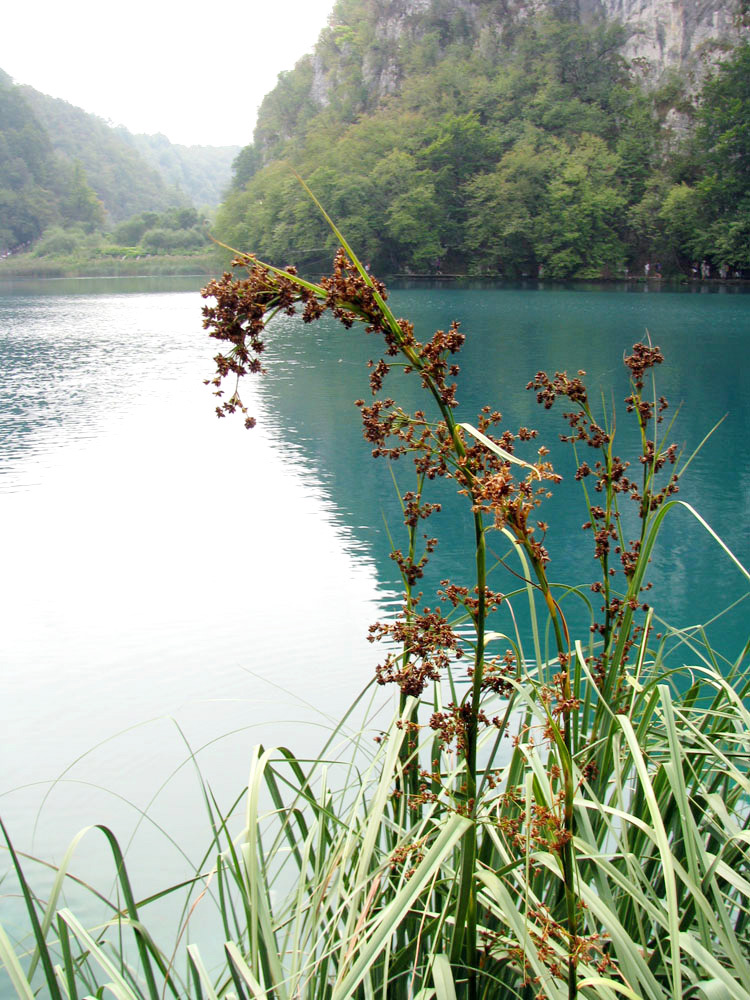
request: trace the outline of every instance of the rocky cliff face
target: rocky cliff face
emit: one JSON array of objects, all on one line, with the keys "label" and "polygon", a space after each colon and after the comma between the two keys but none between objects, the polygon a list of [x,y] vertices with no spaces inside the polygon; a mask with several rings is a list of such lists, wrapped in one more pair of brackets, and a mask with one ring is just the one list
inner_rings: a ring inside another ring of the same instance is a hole
[{"label": "rocky cliff face", "polygon": [[[739,26],[739,15],[745,6],[744,0],[367,0],[366,6],[370,29],[379,42],[376,50],[369,50],[361,66],[361,79],[371,94],[381,97],[397,90],[401,73],[399,50],[411,40],[427,31],[440,31],[443,24],[457,25],[478,46],[495,43],[525,20],[537,14],[564,10],[566,14],[585,22],[620,23],[627,34],[622,54],[640,69],[646,80],[655,82],[673,69],[698,83],[709,65],[740,40],[744,29]],[[325,106],[340,74],[340,61],[331,57],[331,48],[319,43],[313,58],[312,99],[319,105]],[[343,58],[347,59],[346,20],[348,8],[341,4],[335,9],[328,37]]]},{"label": "rocky cliff face", "polygon": [[735,0],[633,0],[579,0],[580,19],[601,19],[622,23],[629,34],[623,53],[628,59],[641,61],[649,73],[657,77],[671,69],[699,73],[703,63],[713,61],[722,50],[737,43],[740,39],[738,20],[741,5]]}]

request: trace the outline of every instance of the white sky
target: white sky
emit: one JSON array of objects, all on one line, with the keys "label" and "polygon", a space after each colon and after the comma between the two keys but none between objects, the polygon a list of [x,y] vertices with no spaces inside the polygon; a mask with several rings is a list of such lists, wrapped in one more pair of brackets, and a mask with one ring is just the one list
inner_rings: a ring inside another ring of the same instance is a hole
[{"label": "white sky", "polygon": [[335,0],[200,0],[66,0],[1,1],[0,6],[0,67],[14,79],[51,96],[61,98],[132,132],[162,133],[175,143],[212,145],[243,144],[251,141],[258,105],[274,85],[279,72],[290,69],[303,54],[311,51]]}]

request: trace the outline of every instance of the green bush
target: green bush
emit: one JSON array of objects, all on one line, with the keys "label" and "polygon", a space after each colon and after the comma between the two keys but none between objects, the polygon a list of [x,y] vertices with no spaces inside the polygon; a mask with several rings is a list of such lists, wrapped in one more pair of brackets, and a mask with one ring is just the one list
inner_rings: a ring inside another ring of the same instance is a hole
[{"label": "green bush", "polygon": [[84,235],[81,231],[74,229],[64,229],[56,225],[45,231],[35,248],[35,256],[71,254],[83,247],[85,243]]}]

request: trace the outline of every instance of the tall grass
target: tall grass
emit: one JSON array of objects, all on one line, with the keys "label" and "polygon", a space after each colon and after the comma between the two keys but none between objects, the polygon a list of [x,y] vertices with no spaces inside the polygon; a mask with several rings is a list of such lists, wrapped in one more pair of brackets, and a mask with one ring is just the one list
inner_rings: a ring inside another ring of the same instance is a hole
[{"label": "tall grass", "polygon": [[[383,357],[371,367],[372,403],[359,402],[366,439],[378,458],[413,462],[414,488],[402,494],[404,541],[394,538],[392,553],[404,581],[400,614],[372,626],[370,639],[383,645],[376,681],[398,687],[398,711],[378,745],[361,733],[343,755],[326,752],[307,764],[287,750],[256,748],[239,824],[239,806],[222,816],[206,787],[203,795],[211,832],[203,864],[190,879],[145,901],[134,900],[118,841],[107,829],[119,890],[108,920],[91,930],[58,902],[70,861],[63,862],[48,899],[39,899],[7,834],[6,840],[27,910],[32,946],[25,951],[0,933],[0,957],[18,995],[219,998],[433,998],[750,998],[747,733],[747,647],[726,664],[701,633],[658,627],[647,599],[647,567],[664,520],[678,504],[678,483],[690,460],[671,445],[666,401],[656,395],[653,374],[662,357],[652,344],[638,344],[626,361],[632,381],[626,409],[639,428],[640,450],[628,463],[615,452],[615,414],[593,410],[581,375],[536,373],[529,386],[547,408],[563,401],[599,576],[588,588],[556,584],[550,576],[542,504],[559,478],[529,428],[500,432],[500,416],[488,406],[474,423],[457,420],[454,359],[463,339],[457,324],[420,344],[410,324],[391,313],[384,287],[371,276],[334,226],[342,245],[331,276],[314,283],[240,255],[246,278],[225,277],[208,285],[205,325],[226,347],[217,357],[218,414],[241,412],[252,427],[238,390],[241,376],[260,371],[267,324],[280,310],[313,322],[328,309],[348,327],[360,322],[383,339]],[[423,530],[437,505],[427,497],[435,478],[450,479],[464,496],[476,539],[471,584],[444,582],[429,601],[418,591],[436,541]],[[380,391],[394,364],[413,374],[424,390],[425,408],[410,414]],[[167,898],[182,914],[180,940],[164,943],[149,922],[149,908]],[[214,915],[215,933],[192,943],[189,923],[196,910]],[[573,600],[589,611],[589,630],[572,635],[564,610]],[[520,601],[527,607],[530,630],[516,628]],[[225,397],[225,379],[238,379]]]}]

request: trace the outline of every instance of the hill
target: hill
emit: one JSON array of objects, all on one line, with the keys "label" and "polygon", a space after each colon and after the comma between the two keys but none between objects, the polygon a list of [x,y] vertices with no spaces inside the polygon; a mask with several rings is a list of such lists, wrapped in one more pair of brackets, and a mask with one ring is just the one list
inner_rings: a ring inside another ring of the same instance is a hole
[{"label": "hill", "polygon": [[134,136],[64,101],[40,93],[30,87],[15,85],[9,75],[0,70],[0,255],[22,250],[33,244],[37,253],[55,254],[98,243],[91,234],[107,232],[134,218],[127,232],[159,231],[148,243],[152,252],[160,242],[175,252],[206,245],[205,235],[196,236],[201,224],[193,206],[200,206],[202,211],[216,207],[230,182],[232,162],[240,147],[188,147],[171,144],[165,136]]},{"label": "hill", "polygon": [[103,120],[76,107],[63,100],[47,96],[27,86],[19,86],[17,90],[47,134],[59,161],[71,165],[77,163],[83,168],[89,183],[102,203],[108,219],[115,223],[143,211],[161,211],[171,206],[188,203],[186,195],[167,185],[160,172],[147,163],[137,150]]},{"label": "hill", "polygon": [[92,228],[103,223],[103,208],[80,166],[62,161],[57,155],[47,132],[20,91],[5,73],[0,72],[0,253],[35,240],[48,226],[56,224],[78,224]]},{"label": "hill", "polygon": [[136,149],[143,159],[159,172],[165,182],[181,191],[198,207],[216,208],[226,194],[232,179],[232,164],[242,148],[238,146],[217,147],[200,145],[187,146],[173,143],[164,135],[133,134],[123,128],[117,128],[115,132]]},{"label": "hill", "polygon": [[742,167],[750,112],[745,0],[691,4],[649,0],[339,0],[311,55],[284,74],[261,106],[253,143],[237,158],[233,188],[218,216],[219,236],[235,247],[250,248],[275,262],[318,268],[331,252],[333,242],[289,170],[299,171],[375,268],[382,272],[468,271],[494,275],[543,274],[556,277],[597,277],[652,267],[689,273],[695,260],[732,271],[750,267],[750,199]]}]

